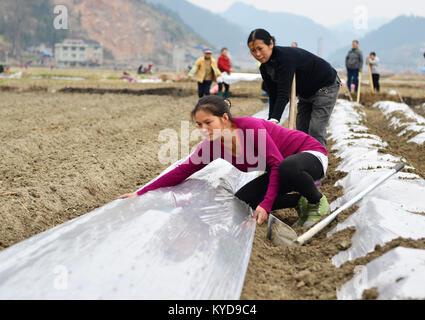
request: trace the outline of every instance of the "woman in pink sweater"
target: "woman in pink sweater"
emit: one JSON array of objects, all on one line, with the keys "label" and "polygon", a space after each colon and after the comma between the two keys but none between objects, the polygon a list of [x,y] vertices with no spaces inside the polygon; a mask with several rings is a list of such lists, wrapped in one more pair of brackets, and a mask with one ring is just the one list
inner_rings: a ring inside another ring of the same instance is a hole
[{"label": "woman in pink sweater", "polygon": [[[216,159],[221,158],[229,162],[238,169],[245,172],[250,171],[265,171],[265,173],[248,183],[235,193],[236,197],[246,202],[255,210],[254,217],[260,226],[266,220],[270,211],[290,207],[295,207],[299,215],[296,225],[301,226],[310,226],[322,218],[330,210],[326,197],[319,192],[313,182],[324,177],[327,167],[327,151],[324,146],[312,137],[300,131],[287,129],[268,121],[252,117],[245,117],[233,118],[230,112],[230,101],[216,96],[207,96],[200,99],[192,112],[192,116],[195,120],[199,130],[203,133],[206,139],[201,142],[193,154],[183,163],[146,186],[135,193],[124,194],[119,198],[131,198],[159,188],[177,185]],[[299,193],[294,195],[293,190]]]}]

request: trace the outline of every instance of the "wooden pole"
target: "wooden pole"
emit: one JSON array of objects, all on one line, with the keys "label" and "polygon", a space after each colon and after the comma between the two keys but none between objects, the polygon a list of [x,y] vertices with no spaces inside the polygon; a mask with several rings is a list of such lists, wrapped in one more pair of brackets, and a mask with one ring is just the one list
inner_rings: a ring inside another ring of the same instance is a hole
[{"label": "wooden pole", "polygon": [[404,104],[404,101],[399,91],[397,89],[397,93],[402,104],[403,102]]},{"label": "wooden pole", "polygon": [[358,87],[357,98],[357,103],[360,103],[361,86],[362,75],[361,71],[360,73],[359,71]]},{"label": "wooden pole", "polygon": [[346,90],[346,94],[348,95],[350,101],[353,101],[350,91],[348,87],[348,84],[345,85]]},{"label": "wooden pole", "polygon": [[295,130],[296,128],[296,119],[297,111],[296,92],[296,75],[294,74],[291,91],[290,105],[289,116],[289,121],[288,125],[289,129]]},{"label": "wooden pole", "polygon": [[374,93],[375,91],[373,81],[372,71],[371,66],[369,62],[369,60],[367,64],[368,66],[369,73],[369,77],[371,92]]}]

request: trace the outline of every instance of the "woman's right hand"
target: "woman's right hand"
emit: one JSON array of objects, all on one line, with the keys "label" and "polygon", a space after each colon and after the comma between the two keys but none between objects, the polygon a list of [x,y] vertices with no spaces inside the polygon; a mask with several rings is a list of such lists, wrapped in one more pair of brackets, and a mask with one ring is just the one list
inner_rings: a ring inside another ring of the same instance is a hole
[{"label": "woman's right hand", "polygon": [[117,199],[120,199],[133,198],[137,196],[137,193],[128,193],[123,195],[122,195]]}]

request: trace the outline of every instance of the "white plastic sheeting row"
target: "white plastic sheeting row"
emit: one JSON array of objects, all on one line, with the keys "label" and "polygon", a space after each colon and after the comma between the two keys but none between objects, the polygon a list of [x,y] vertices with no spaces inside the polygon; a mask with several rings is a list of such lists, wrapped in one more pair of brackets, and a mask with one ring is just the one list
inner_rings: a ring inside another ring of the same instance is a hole
[{"label": "white plastic sheeting row", "polygon": [[230,76],[227,72],[223,72],[217,79],[217,82],[223,82],[230,85],[241,81],[254,81],[262,79],[261,74],[247,73],[231,73]]},{"label": "white plastic sheeting row", "polygon": [[[409,132],[418,133],[407,141],[416,143],[420,145],[425,142],[425,118],[424,118],[416,113],[407,105],[402,103],[398,103],[390,101],[383,101],[375,103],[372,107],[377,108],[381,110],[385,116],[390,121],[390,125],[395,129],[403,129],[397,134],[400,136],[404,135]],[[403,118],[401,118],[397,115],[397,111],[403,115]]]},{"label": "white plastic sheeting row", "polygon": [[[417,239],[425,238],[425,217],[417,213],[425,212],[425,203],[422,197],[425,192],[425,181],[417,175],[401,172],[366,196],[357,203],[358,210],[327,234],[330,235],[351,226],[356,228],[350,248],[335,255],[332,260],[333,264],[338,267],[347,261],[361,257],[373,251],[377,244],[382,245],[398,237]],[[395,165],[401,159],[385,154],[378,153],[378,149],[387,144],[381,138],[367,133],[367,128],[359,124],[364,114],[355,109],[356,104],[343,100],[338,100],[331,118],[329,128],[330,138],[335,141],[334,147],[337,151],[336,155],[341,158],[341,162],[337,170],[348,172],[347,176],[336,183],[343,187],[344,195],[331,204],[332,210],[346,202]],[[358,287],[348,284],[337,298],[342,299],[349,297],[354,298],[358,297]],[[386,292],[392,292],[395,285],[385,270],[381,270],[380,283],[387,285]],[[401,268],[400,272],[409,273],[402,262],[403,256],[395,255],[400,261],[393,262]],[[421,297],[425,299],[425,292],[424,277],[421,282],[416,283],[420,287]],[[369,286],[375,286],[374,272],[370,272]],[[413,294],[415,292],[410,285],[405,295]],[[408,264],[412,268],[417,268],[417,265]]]},{"label": "white plastic sheeting row", "polygon": [[[257,172],[243,173],[224,160],[218,159],[179,185],[154,191],[133,199],[116,200],[91,212],[23,241],[0,252],[0,299],[239,299],[248,265],[255,228],[255,221],[251,218],[252,210],[244,203],[234,197],[234,193],[245,184],[257,176]],[[253,116],[262,117],[267,116],[267,109]],[[184,160],[180,160],[162,173],[167,172]]]},{"label": "white plastic sheeting row", "polygon": [[425,277],[425,250],[397,247],[386,253],[380,257],[370,262],[365,266],[356,269],[356,273],[353,279],[344,284],[337,292],[338,299],[344,300],[349,299],[361,299],[365,289],[377,288],[378,294],[378,299],[424,299]]}]

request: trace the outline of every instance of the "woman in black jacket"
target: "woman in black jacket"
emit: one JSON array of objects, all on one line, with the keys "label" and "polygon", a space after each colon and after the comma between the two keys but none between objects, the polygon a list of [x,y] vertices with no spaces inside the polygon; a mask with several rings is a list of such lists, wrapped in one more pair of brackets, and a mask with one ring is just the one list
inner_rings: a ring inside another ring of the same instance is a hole
[{"label": "woman in black jacket", "polygon": [[296,91],[299,98],[296,125],[297,129],[312,136],[326,147],[326,128],[337,99],[340,85],[340,81],[336,71],[330,64],[321,58],[303,49],[296,47],[284,47],[275,45],[275,39],[265,29],[255,29],[250,34],[248,40],[248,46],[253,57],[261,63],[260,70],[270,98],[269,120],[278,123],[289,99],[294,73],[296,74]]}]

